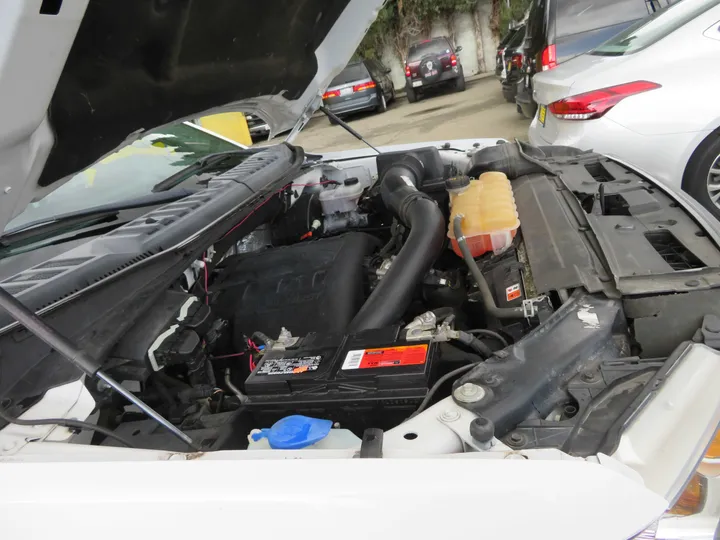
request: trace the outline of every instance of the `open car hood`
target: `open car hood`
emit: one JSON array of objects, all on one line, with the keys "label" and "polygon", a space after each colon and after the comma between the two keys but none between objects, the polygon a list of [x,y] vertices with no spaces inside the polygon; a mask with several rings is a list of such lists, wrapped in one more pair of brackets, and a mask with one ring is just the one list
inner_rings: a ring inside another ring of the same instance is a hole
[{"label": "open car hood", "polygon": [[144,130],[217,112],[238,111],[256,112],[270,124],[271,134],[292,130],[291,137],[298,132],[321,103],[321,95],[333,77],[343,69],[383,4],[383,0],[310,0],[260,3],[254,0],[49,0],[8,0],[0,8],[0,230],[31,201],[39,199],[73,175],[141,135]]}]

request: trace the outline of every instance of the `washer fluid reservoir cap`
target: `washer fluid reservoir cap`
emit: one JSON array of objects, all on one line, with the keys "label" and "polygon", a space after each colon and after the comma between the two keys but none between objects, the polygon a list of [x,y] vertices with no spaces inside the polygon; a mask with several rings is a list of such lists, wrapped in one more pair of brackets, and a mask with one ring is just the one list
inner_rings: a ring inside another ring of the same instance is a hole
[{"label": "washer fluid reservoir cap", "polygon": [[301,449],[316,443],[325,438],[329,433],[333,424],[331,420],[317,419],[299,415],[292,415],[284,418],[276,422],[271,428],[267,428],[251,434],[252,440],[257,441],[263,438],[267,438],[271,448],[276,449]]}]

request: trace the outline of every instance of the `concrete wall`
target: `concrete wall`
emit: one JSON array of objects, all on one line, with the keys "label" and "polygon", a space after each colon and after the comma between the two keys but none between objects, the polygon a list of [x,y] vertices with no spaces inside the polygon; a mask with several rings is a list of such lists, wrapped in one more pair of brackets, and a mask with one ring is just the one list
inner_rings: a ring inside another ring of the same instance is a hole
[{"label": "concrete wall", "polygon": [[381,56],[381,60],[384,65],[391,70],[390,76],[397,91],[405,88],[405,76],[404,65],[395,52],[394,48],[390,46],[386,46]]},{"label": "concrete wall", "polygon": [[480,0],[474,14],[474,26],[477,45],[478,55],[481,71],[486,72],[494,69],[495,57],[498,41],[491,29],[492,8],[492,0]]},{"label": "concrete wall", "polygon": [[474,25],[473,14],[467,13],[459,13],[454,16],[453,21],[455,44],[457,46],[462,46],[462,50],[458,54],[461,63],[466,77],[477,74],[480,70],[480,60],[478,57],[477,43]]},{"label": "concrete wall", "polygon": [[[450,22],[452,28],[448,28],[448,21],[443,19],[434,21],[428,36],[417,36],[417,40],[445,35],[455,39],[455,46],[462,46],[463,50],[458,55],[466,77],[494,69],[495,51],[497,42],[490,29],[490,20],[492,13],[492,0],[480,0],[476,11],[472,13],[457,13]],[[381,56],[381,60],[385,66],[391,69],[390,75],[397,90],[403,90],[405,85],[404,64],[391,46],[387,46]]]}]

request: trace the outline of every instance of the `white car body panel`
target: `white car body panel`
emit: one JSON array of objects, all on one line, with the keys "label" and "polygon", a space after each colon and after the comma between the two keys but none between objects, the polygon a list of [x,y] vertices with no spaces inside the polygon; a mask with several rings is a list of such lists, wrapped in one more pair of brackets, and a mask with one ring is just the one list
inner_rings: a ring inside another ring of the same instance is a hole
[{"label": "white car body panel", "polygon": [[108,540],[134,538],[198,539],[207,534],[304,540],[381,538],[430,540],[470,535],[485,538],[626,539],[648,526],[667,505],[663,499],[611,468],[583,461],[506,459],[362,459],[266,460],[239,461],[218,456],[214,460],[7,464],[3,464],[0,510],[4,539],[35,539],[56,537],[63,522],[67,536]]},{"label": "white car body panel", "polygon": [[720,87],[720,70],[714,69],[720,59],[720,39],[716,36],[709,40],[708,32],[719,35],[720,6],[710,9],[669,35],[639,52],[625,56],[582,55],[534,78],[534,95],[537,102],[543,105],[574,95],[619,84],[642,80],[659,83],[661,88],[626,98],[599,119],[583,121],[560,120],[548,111],[545,127],[534,117],[529,130],[530,142],[539,145],[558,144],[590,149],[619,159],[639,168],[656,179],[679,190],[686,166],[695,149],[711,133],[720,126],[720,102],[715,97],[715,89]]},{"label": "white car body panel", "polygon": [[[556,449],[514,451],[499,441],[487,452],[463,448],[461,418],[474,416],[445,398],[412,420],[386,432],[382,459],[354,459],[357,450],[266,450],[187,453],[59,443],[52,428],[11,426],[3,430],[0,506],[4,538],[44,538],[57,533],[57,523],[81,506],[84,517],[72,526],[73,537],[89,537],[101,530],[103,538],[198,538],[210,519],[216,532],[281,536],[292,533],[295,538],[367,538],[368,530],[346,526],[364,515],[372,515],[373,533],[376,537],[430,539],[480,530],[487,538],[629,538],[657,520],[669,504],[659,492],[676,492],[702,452],[720,416],[720,396],[710,390],[720,385],[719,352],[696,344],[684,347],[680,361],[658,393],[644,405],[622,437],[615,455],[573,458]],[[686,517],[665,517],[658,522],[659,538],[711,538],[717,526],[720,507],[720,483],[714,476],[709,483],[707,502],[701,513]],[[48,394],[23,417],[49,414],[48,406],[58,407],[58,395],[75,404],[67,414],[82,416],[87,404],[85,387],[73,383]],[[23,438],[24,445],[9,449],[7,442],[14,436]],[[413,442],[401,436],[410,430],[421,433]],[[203,516],[202,520],[180,519],[190,513]],[[461,414],[456,420],[447,420],[456,409]]]}]

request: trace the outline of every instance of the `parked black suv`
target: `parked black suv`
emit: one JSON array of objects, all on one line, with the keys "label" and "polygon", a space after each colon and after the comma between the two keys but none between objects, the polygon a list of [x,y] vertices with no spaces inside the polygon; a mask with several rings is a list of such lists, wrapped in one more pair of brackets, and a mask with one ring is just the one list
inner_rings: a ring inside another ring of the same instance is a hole
[{"label": "parked black suv", "polygon": [[503,95],[506,100],[511,103],[515,103],[515,98],[518,90],[518,86],[522,85],[524,70],[523,72],[524,59],[523,46],[526,29],[525,25],[521,25],[517,30],[515,34],[503,50],[502,58],[503,68],[500,77]]},{"label": "parked black suv", "polygon": [[461,51],[462,47],[453,47],[447,37],[441,36],[413,44],[409,48],[405,67],[406,83],[406,90],[408,101],[412,103],[419,99],[423,90],[429,87],[447,83],[451,83],[457,91],[465,91],[465,80],[462,66],[456,54]]},{"label": "parked black suv", "polygon": [[529,14],[524,45],[524,64],[525,76],[522,90],[517,93],[516,101],[522,113],[529,118],[533,118],[538,107],[532,97],[532,76],[537,72],[552,69],[559,64],[594,48],[628,27],[634,22],[677,1],[672,0],[534,0]]},{"label": "parked black suv", "polygon": [[518,27],[515,27],[509,30],[502,39],[496,50],[496,63],[495,74],[501,81],[505,79],[507,75],[506,71],[507,63],[505,56],[508,48],[515,48],[522,45],[524,39],[525,29],[525,25],[524,24]]}]

